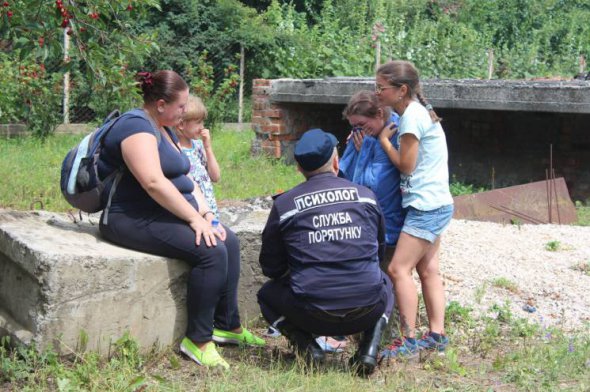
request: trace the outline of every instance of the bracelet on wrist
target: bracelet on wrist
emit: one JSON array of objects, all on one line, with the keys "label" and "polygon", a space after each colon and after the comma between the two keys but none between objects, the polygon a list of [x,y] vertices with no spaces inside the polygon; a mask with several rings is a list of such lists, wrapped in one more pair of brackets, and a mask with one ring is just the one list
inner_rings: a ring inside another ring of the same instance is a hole
[{"label": "bracelet on wrist", "polygon": [[207,214],[211,214],[214,215],[213,211],[209,210],[208,210],[202,214],[202,217],[205,218]]}]

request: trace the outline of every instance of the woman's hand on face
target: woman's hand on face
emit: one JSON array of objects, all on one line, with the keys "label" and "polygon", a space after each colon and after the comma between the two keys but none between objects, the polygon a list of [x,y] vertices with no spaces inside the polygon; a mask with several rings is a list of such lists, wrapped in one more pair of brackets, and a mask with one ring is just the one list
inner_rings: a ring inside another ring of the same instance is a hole
[{"label": "woman's hand on face", "polygon": [[189,225],[196,235],[195,243],[198,247],[201,242],[201,236],[203,239],[207,247],[216,246],[217,242],[215,238],[217,234],[216,235],[216,230],[212,228],[211,223],[200,217],[195,219],[189,222]]},{"label": "woman's hand on face", "polygon": [[362,130],[353,130],[351,134],[356,151],[360,151],[362,144],[364,136],[364,131]]}]

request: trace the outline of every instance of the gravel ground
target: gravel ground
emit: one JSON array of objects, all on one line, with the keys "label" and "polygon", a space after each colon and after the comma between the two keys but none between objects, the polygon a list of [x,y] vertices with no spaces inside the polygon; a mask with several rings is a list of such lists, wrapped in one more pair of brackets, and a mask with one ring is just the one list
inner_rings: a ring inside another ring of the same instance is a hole
[{"label": "gravel ground", "polygon": [[[461,220],[453,220],[443,239],[441,250],[441,271],[444,279],[447,302],[456,301],[465,306],[469,306],[479,313],[485,312],[494,304],[503,305],[507,300],[514,315],[526,318],[544,325],[555,325],[567,329],[577,328],[590,321],[590,227],[549,225],[505,225],[493,223]],[[500,287],[496,282],[502,278],[515,284],[512,290]],[[545,249],[548,243],[556,244],[558,250],[552,251]]]},{"label": "gravel ground", "polygon": [[[513,314],[547,326],[559,326],[567,330],[579,328],[585,323],[590,323],[590,227],[558,225],[512,225],[454,219],[443,236],[441,248],[441,269],[445,286],[447,303],[455,300],[462,305],[472,307],[476,315],[486,314],[491,306],[496,304],[501,306],[508,302]],[[272,198],[252,198],[244,201],[220,202],[224,213],[228,215],[222,220],[231,223],[239,210],[269,210],[272,205]],[[499,286],[498,280],[514,283],[510,290]],[[553,242],[558,249],[552,251],[546,249],[547,244]]]}]

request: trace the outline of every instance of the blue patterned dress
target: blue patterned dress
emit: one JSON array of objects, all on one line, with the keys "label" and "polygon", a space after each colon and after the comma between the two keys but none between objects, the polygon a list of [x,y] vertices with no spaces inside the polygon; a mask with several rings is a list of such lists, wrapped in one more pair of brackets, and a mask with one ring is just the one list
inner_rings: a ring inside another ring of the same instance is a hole
[{"label": "blue patterned dress", "polygon": [[187,156],[190,162],[190,169],[188,175],[193,181],[198,184],[211,210],[218,219],[219,217],[217,205],[215,198],[213,186],[207,170],[207,158],[205,152],[204,146],[201,140],[191,140],[192,146],[191,148],[182,148],[183,153]]}]

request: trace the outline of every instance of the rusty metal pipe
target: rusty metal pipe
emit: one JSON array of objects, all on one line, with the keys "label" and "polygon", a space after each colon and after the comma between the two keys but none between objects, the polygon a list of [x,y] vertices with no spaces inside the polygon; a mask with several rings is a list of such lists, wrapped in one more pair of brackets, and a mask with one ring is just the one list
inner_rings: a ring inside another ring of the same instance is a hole
[{"label": "rusty metal pipe", "polygon": [[553,168],[552,176],[553,186],[555,198],[555,204],[557,212],[558,224],[562,225],[561,224],[560,212],[559,207],[559,201],[556,188],[555,181],[555,171]]},{"label": "rusty metal pipe", "polygon": [[547,206],[548,210],[548,223],[551,223],[551,205],[550,198],[551,196],[550,191],[549,178],[548,171],[547,169],[545,170],[546,178],[545,180],[546,186]]},{"label": "rusty metal pipe", "polygon": [[542,224],[546,223],[533,217],[525,214],[518,211],[516,211],[504,206],[500,206],[491,204],[489,204],[489,206],[499,211],[513,215],[517,217],[536,224]]}]

